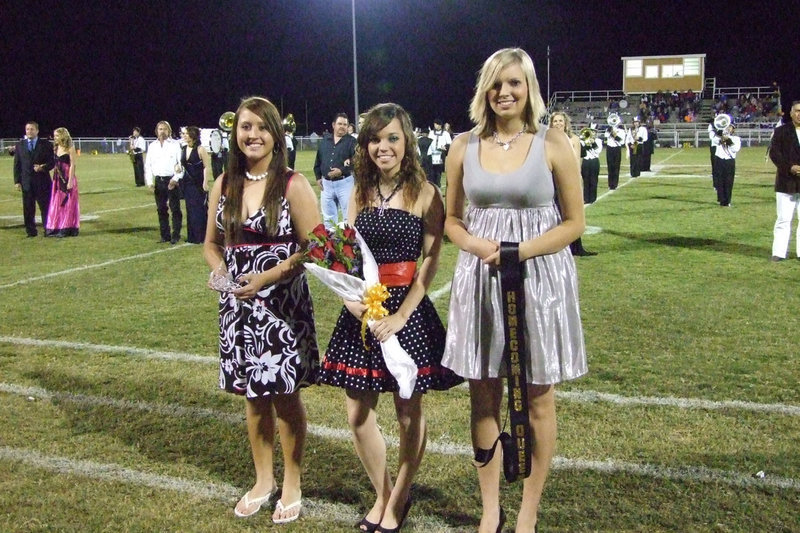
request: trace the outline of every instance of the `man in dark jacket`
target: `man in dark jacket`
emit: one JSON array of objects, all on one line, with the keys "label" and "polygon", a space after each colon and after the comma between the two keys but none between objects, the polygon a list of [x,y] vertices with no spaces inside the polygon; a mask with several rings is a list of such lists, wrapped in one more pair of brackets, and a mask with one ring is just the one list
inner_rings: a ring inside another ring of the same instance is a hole
[{"label": "man in dark jacket", "polygon": [[43,230],[46,224],[51,192],[51,180],[49,172],[54,168],[54,154],[52,144],[46,139],[38,139],[39,129],[37,122],[30,121],[25,124],[25,137],[18,142],[16,148],[14,156],[14,181],[16,190],[22,192],[24,224],[28,238],[37,236],[35,217],[36,204],[38,203],[40,211]]},{"label": "man in dark jacket", "polygon": [[[792,104],[790,114],[791,121],[777,128],[774,134],[770,151],[770,157],[777,168],[775,185],[777,208],[777,217],[774,228],[774,234],[771,261],[781,261],[787,257],[789,242],[791,235],[791,225],[795,210],[800,212],[800,100],[794,100]],[[796,254],[800,260],[800,232],[798,232]]]}]

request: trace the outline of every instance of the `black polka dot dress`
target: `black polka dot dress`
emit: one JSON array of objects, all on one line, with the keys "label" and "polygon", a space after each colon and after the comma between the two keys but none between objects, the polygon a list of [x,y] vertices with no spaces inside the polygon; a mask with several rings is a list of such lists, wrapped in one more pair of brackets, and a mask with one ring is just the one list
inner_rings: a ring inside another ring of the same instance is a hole
[{"label": "black polka dot dress", "polygon": [[[343,306],[322,363],[320,373],[320,382],[348,389],[357,390],[386,392],[399,390],[398,384],[387,368],[382,355],[380,344],[367,327],[366,340],[369,350],[365,349],[361,336],[361,323]],[[446,390],[459,383],[463,380],[440,364],[444,349],[445,329],[431,301],[426,295],[411,315],[402,330],[397,333],[399,343],[413,359],[418,369],[414,392],[425,392],[429,389]],[[388,208],[381,215],[378,209],[368,208],[358,213],[355,224],[379,264],[415,261],[421,256],[423,236],[423,219],[403,210]],[[388,287],[390,297],[383,303],[390,314],[398,310],[409,290],[407,287]]]}]

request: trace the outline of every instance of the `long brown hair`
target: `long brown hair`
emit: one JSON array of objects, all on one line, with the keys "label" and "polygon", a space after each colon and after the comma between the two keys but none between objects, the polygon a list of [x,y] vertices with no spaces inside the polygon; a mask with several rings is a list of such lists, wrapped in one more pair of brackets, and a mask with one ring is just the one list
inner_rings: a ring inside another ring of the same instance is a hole
[{"label": "long brown hair", "polygon": [[226,244],[242,242],[242,200],[246,168],[246,157],[239,147],[237,135],[239,118],[245,108],[262,119],[274,143],[272,158],[268,168],[268,175],[262,203],[265,213],[267,231],[276,230],[281,207],[281,201],[284,196],[290,175],[287,169],[286,145],[280,116],[276,107],[264,97],[250,97],[243,100],[236,111],[231,134],[228,170],[225,176],[224,191],[226,198],[223,214],[223,220]]},{"label": "long brown hair", "polygon": [[405,138],[405,151],[400,167],[399,178],[403,192],[404,207],[409,208],[414,205],[426,180],[425,175],[420,165],[417,155],[417,141],[409,114],[400,106],[393,103],[383,103],[373,107],[366,113],[358,137],[354,160],[355,194],[356,204],[359,211],[371,203],[370,192],[379,185],[380,171],[369,155],[369,142],[396,117],[399,121]]}]

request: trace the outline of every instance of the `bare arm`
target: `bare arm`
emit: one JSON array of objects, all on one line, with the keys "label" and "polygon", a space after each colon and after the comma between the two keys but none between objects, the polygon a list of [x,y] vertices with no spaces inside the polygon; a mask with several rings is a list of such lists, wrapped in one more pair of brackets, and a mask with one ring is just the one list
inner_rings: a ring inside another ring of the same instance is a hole
[{"label": "bare arm", "polygon": [[209,195],[208,204],[208,212],[206,234],[203,249],[203,254],[208,266],[213,271],[224,261],[222,253],[224,245],[223,235],[218,230],[216,224],[216,214],[217,208],[221,194],[223,180],[219,179],[215,183]]},{"label": "bare arm", "polygon": [[548,164],[552,169],[554,179],[559,197],[559,203],[562,215],[562,223],[536,238],[520,243],[520,260],[526,260],[538,256],[558,252],[582,235],[585,228],[585,222],[580,171],[571,145],[564,137],[551,130],[546,133],[546,153]]},{"label": "bare arm", "polygon": [[204,167],[203,174],[203,183],[202,187],[204,191],[208,191],[211,183],[213,180],[212,173],[212,169],[211,158],[208,152],[203,146],[198,148],[198,152]]}]

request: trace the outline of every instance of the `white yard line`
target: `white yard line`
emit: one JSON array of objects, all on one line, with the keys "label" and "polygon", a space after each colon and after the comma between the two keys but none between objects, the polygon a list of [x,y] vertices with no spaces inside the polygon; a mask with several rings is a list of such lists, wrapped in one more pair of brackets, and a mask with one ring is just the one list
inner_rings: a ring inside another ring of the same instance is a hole
[{"label": "white yard line", "polygon": [[150,207],[154,207],[154,203],[150,201],[150,203],[132,206],[110,209],[96,211],[92,214],[98,215],[96,214],[101,214],[122,211]]},{"label": "white yard line", "polygon": [[172,246],[158,250],[153,251],[120,258],[99,263],[78,267],[20,280],[10,283],[0,285],[0,289],[4,289],[37,281],[49,278],[91,269],[100,268],[122,262],[139,259],[162,253],[171,251],[188,246],[191,246],[188,242],[180,245]]},{"label": "white yard line", "polygon": [[[796,490],[800,490],[800,480],[780,476],[768,475],[762,478],[749,474],[732,471],[693,466],[670,467],[613,460],[595,460],[554,457],[552,469],[588,471],[615,474],[631,474],[652,478],[719,483],[742,488],[751,487]],[[144,473],[113,465],[46,456],[30,449],[0,448],[0,459],[23,461],[41,468],[118,481],[129,482],[160,488],[190,492],[203,496],[232,500],[243,491],[227,485],[189,481]],[[24,396],[33,401],[39,400],[69,402],[84,406],[108,406],[128,411],[133,409],[168,417],[205,419],[211,418],[231,424],[244,425],[243,416],[210,409],[191,407],[173,404],[156,404],[147,402],[122,400],[101,396],[79,395],[62,392],[51,392],[41,388],[5,383],[0,383],[0,392]],[[427,448],[428,452],[446,455],[472,457],[472,445],[440,441],[429,441]],[[309,424],[309,432],[317,437],[340,441],[351,441],[350,430]],[[387,438],[387,445],[398,447],[397,439]]]}]

